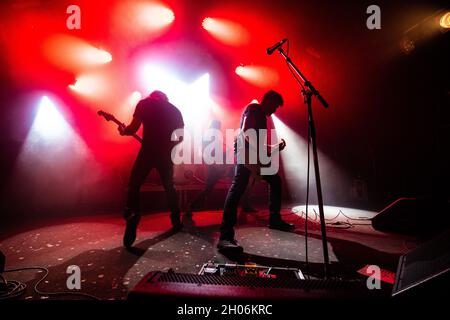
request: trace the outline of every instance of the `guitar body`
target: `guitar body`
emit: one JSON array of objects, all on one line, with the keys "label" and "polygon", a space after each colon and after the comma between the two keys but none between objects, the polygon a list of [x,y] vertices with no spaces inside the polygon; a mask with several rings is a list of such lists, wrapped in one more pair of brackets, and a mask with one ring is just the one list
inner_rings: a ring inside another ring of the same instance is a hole
[{"label": "guitar body", "polygon": [[[256,164],[253,156],[251,160],[250,153],[253,152],[258,152],[254,149],[251,149],[248,142],[244,142],[245,137],[241,134],[236,138],[242,140],[236,143],[236,148],[237,154],[238,164],[243,164],[246,168],[250,170],[252,176],[259,181],[264,177],[261,174],[261,168],[270,167],[270,162],[267,164],[262,164],[259,158],[259,154],[256,155]],[[279,152],[284,148],[286,144],[283,138],[282,142],[276,145],[270,147],[271,151],[266,154],[270,157],[275,155]],[[244,157],[244,163],[238,161]],[[240,154],[244,151],[244,155]]]}]

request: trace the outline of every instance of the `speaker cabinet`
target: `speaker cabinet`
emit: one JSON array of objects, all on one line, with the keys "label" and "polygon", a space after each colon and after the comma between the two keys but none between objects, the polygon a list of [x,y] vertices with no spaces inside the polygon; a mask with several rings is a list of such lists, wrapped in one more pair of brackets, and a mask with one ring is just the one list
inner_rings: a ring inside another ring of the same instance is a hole
[{"label": "speaker cabinet", "polygon": [[448,290],[450,283],[450,229],[431,240],[423,244],[407,254],[402,256],[399,261],[392,296],[397,297],[445,298],[448,298]]}]

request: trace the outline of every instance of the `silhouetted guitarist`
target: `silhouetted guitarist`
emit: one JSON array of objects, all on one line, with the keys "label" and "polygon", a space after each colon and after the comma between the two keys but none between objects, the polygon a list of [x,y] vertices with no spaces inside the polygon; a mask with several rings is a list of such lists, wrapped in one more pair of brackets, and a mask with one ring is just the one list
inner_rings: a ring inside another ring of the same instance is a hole
[{"label": "silhouetted guitarist", "polygon": [[177,142],[172,141],[171,137],[174,130],[183,128],[184,124],[181,112],[173,105],[168,100],[167,96],[162,91],[154,91],[146,98],[140,101],[137,105],[134,113],[132,122],[127,127],[119,126],[119,131],[121,135],[134,135],[142,124],[143,126],[143,133],[142,146],[133,165],[128,186],[128,191],[124,216],[126,223],[126,228],[123,240],[124,247],[130,248],[136,239],[136,231],[141,217],[140,206],[140,189],[151,169],[155,168],[159,174],[167,196],[168,206],[171,213],[171,220],[174,232],[179,231],[182,226],[180,219],[180,212],[178,200],[173,180],[173,163],[171,157],[171,151],[175,144],[181,142],[182,134]]},{"label": "silhouetted guitarist", "polygon": [[[248,183],[250,176],[257,174],[252,172],[256,166],[250,165],[246,162],[243,164],[238,162],[236,166],[234,179],[226,197],[224,207],[222,223],[220,229],[220,238],[217,246],[219,250],[228,251],[235,251],[242,252],[243,248],[236,242],[234,228],[237,218],[237,207],[240,199],[244,193]],[[248,130],[256,130],[258,142],[261,138],[259,129],[267,129],[267,118],[275,112],[277,108],[283,105],[283,100],[281,94],[272,90],[265,93],[262,100],[261,104],[253,103],[247,106],[242,115],[240,127],[244,133]],[[292,230],[296,227],[282,220],[280,213],[281,207],[281,179],[278,173],[268,175],[263,175],[259,177],[269,183],[269,209],[270,213],[269,220],[269,227],[275,229],[286,231]],[[259,142],[253,146],[246,140],[243,147],[248,150],[258,148]],[[286,144],[283,140],[277,147],[278,150],[283,150]]]}]

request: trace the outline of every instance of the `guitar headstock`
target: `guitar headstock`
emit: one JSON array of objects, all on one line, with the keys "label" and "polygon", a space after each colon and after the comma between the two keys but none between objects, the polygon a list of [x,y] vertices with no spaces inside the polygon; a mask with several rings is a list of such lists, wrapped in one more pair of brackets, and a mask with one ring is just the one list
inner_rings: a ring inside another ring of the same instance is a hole
[{"label": "guitar headstock", "polygon": [[112,114],[105,112],[101,110],[100,109],[97,113],[99,116],[103,116],[107,121],[115,120],[115,118]]}]

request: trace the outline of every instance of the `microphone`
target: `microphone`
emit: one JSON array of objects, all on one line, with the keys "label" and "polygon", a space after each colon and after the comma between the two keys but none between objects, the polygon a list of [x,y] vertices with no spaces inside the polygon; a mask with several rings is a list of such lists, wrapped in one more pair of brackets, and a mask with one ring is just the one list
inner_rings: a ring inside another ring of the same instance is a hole
[{"label": "microphone", "polygon": [[270,55],[277,49],[285,43],[288,39],[286,38],[282,40],[266,50],[267,54]]}]

